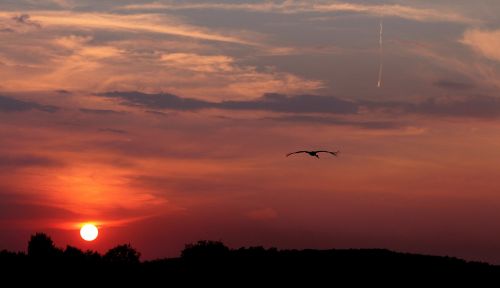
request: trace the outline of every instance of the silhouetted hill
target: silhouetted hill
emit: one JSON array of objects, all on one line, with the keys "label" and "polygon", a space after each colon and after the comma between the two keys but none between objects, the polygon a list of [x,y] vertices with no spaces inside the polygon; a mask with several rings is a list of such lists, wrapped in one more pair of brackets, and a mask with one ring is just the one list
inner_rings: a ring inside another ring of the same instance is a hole
[{"label": "silhouetted hill", "polygon": [[197,284],[238,287],[243,286],[291,285],[300,284],[307,287],[371,285],[379,285],[403,287],[417,285],[435,286],[444,285],[496,286],[500,281],[500,267],[478,262],[469,262],[455,258],[399,253],[381,249],[317,250],[279,250],[275,248],[267,249],[257,247],[230,249],[220,242],[204,241],[186,245],[179,258],[162,259],[151,261],[139,262],[140,253],[129,245],[119,245],[102,255],[92,251],[82,251],[69,245],[65,250],[55,247],[49,236],[42,234],[34,234],[28,243],[28,254],[4,251],[0,252],[0,267],[3,281],[14,281],[15,285],[33,284],[57,286],[104,285],[116,286],[161,287],[176,284],[192,285]]}]

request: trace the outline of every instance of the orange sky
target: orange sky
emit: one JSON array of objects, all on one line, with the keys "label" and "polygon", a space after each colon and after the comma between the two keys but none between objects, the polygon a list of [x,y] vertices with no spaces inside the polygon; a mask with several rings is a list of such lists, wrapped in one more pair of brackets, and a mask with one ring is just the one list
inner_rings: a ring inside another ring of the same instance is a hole
[{"label": "orange sky", "polygon": [[[466,1],[426,1],[416,6],[412,1],[392,1],[387,5],[322,1],[315,6],[307,1],[242,2],[224,1],[218,3],[163,1],[90,1],[86,6],[76,1],[41,1],[36,5],[27,0],[0,4],[0,114],[0,230],[0,249],[24,250],[30,233],[47,231],[59,246],[71,245],[103,252],[120,243],[130,243],[143,253],[144,259],[178,255],[184,244],[203,239],[221,240],[232,247],[253,245],[276,246],[280,248],[386,248],[400,251],[444,255],[500,263],[500,235],[496,230],[500,204],[497,163],[500,158],[500,101],[498,97],[500,62],[498,35],[500,23],[492,11],[500,12],[499,4],[484,0],[473,5]],[[380,16],[384,18],[384,71],[382,88],[377,88]],[[99,239],[88,243],[79,238],[78,229],[83,222],[95,222],[100,229]],[[339,158],[324,154],[319,160],[305,155],[285,156],[288,152],[304,149],[341,150]]]}]

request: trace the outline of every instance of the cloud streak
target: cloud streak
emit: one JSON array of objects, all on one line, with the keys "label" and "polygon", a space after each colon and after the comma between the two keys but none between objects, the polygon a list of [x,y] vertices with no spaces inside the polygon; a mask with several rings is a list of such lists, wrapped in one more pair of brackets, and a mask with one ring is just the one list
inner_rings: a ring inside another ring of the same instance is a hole
[{"label": "cloud streak", "polygon": [[302,113],[325,113],[348,114],[353,114],[357,113],[358,107],[354,102],[348,101],[333,97],[300,95],[298,96],[289,97],[285,95],[269,93],[255,100],[247,100],[214,102],[189,98],[184,98],[171,94],[148,94],[137,92],[110,92],[99,95],[103,97],[112,98],[121,100],[122,104],[145,107],[155,109],[167,109],[184,111],[191,110],[212,109],[235,110],[255,110],[281,112]]},{"label": "cloud streak", "polygon": [[[361,100],[355,101],[329,96],[300,95],[290,96],[270,93],[253,100],[235,100],[216,102],[190,98],[185,98],[170,94],[147,94],[139,92],[108,92],[97,96],[118,100],[121,104],[151,109],[160,109],[184,111],[193,111],[207,109],[214,109],[238,111],[260,111],[301,114],[314,113],[341,115],[358,115],[361,111],[376,112],[382,112],[392,114],[400,114],[405,113],[422,115],[459,117],[492,118],[500,117],[500,99],[487,96],[479,96],[460,98],[448,98],[438,99],[432,98],[416,103],[389,101],[382,101],[378,102]],[[332,121],[327,119],[302,118],[288,119],[288,120],[319,121]],[[385,126],[386,122],[372,125]],[[370,127],[371,123],[365,123],[365,126]]]},{"label": "cloud streak", "polygon": [[462,82],[446,80],[439,80],[432,83],[436,86],[443,89],[447,90],[462,91],[469,90],[476,87],[474,85],[468,82]]},{"label": "cloud streak", "polygon": [[79,111],[86,114],[103,115],[122,115],[126,113],[126,112],[121,111],[117,111],[108,109],[96,109],[80,108]]},{"label": "cloud streak", "polygon": [[70,218],[81,217],[78,213],[74,213],[70,210],[58,207],[40,204],[19,203],[13,202],[15,203],[4,202],[2,201],[0,205],[0,219],[4,220],[15,221],[31,220],[31,221],[43,219],[60,219],[62,220]]},{"label": "cloud streak", "polygon": [[[61,27],[77,29],[96,29],[112,31],[144,32],[192,38],[202,40],[222,42],[249,45],[256,45],[256,44],[237,36],[224,35],[219,33],[213,32],[208,29],[189,25],[181,23],[171,17],[170,18],[157,14],[139,14],[127,15],[96,13],[84,13],[61,11],[41,11],[23,18],[25,22],[28,20],[32,23],[39,23],[47,28],[56,27]],[[12,18],[11,13],[3,12],[0,17],[7,18]]]},{"label": "cloud streak", "polygon": [[457,12],[440,10],[427,8],[419,8],[410,6],[395,4],[372,4],[350,3],[335,1],[325,1],[318,3],[311,1],[265,1],[267,2],[247,3],[171,3],[155,2],[151,3],[127,5],[121,8],[121,10],[155,11],[160,10],[202,10],[209,9],[214,10],[241,11],[265,13],[293,14],[302,13],[356,13],[365,14],[373,16],[395,17],[417,21],[428,22],[478,23],[478,20],[467,17]]},{"label": "cloud streak", "polygon": [[37,110],[45,112],[52,113],[56,112],[60,109],[58,107],[47,105],[42,105],[38,103],[34,102],[24,101],[0,95],[0,112],[22,112],[32,110]]},{"label": "cloud streak", "polygon": [[321,116],[309,115],[285,115],[287,116],[275,117],[267,117],[262,120],[269,120],[287,123],[298,124],[302,123],[311,124],[333,125],[346,126],[358,127],[364,129],[371,129],[375,130],[380,129],[397,129],[401,128],[405,126],[404,124],[398,122],[382,121],[362,121],[348,120],[337,118]]},{"label": "cloud streak", "polygon": [[0,155],[0,168],[6,168],[11,169],[15,168],[38,167],[43,167],[47,168],[54,167],[59,167],[63,165],[61,161],[46,157],[34,155]]},{"label": "cloud streak", "polygon": [[109,128],[102,128],[97,131],[102,132],[117,134],[127,134],[127,131],[119,129]]}]

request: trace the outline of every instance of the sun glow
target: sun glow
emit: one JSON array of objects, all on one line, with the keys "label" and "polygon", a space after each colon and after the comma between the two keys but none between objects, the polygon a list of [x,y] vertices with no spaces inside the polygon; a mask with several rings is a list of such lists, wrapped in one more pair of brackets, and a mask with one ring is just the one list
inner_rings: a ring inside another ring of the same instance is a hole
[{"label": "sun glow", "polygon": [[86,241],[92,241],[96,239],[98,235],[98,230],[96,226],[92,224],[86,224],[81,227],[80,232],[81,237]]}]

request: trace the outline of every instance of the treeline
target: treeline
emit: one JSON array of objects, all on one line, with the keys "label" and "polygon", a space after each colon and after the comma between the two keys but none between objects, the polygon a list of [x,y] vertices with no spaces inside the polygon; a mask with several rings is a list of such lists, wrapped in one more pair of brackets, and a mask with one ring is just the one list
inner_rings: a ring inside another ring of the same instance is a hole
[{"label": "treeline", "polygon": [[84,251],[72,246],[67,246],[64,250],[55,246],[52,239],[47,235],[43,233],[33,234],[28,242],[27,253],[21,252],[12,252],[4,250],[0,252],[0,263],[7,266],[11,266],[17,264],[42,264],[46,265],[61,264],[76,264],[95,265],[99,264],[120,265],[126,265],[128,266],[140,264],[140,253],[129,244],[119,245],[111,249],[103,255],[95,251],[90,250]]},{"label": "treeline", "polygon": [[280,250],[272,248],[255,247],[232,249],[217,241],[202,241],[186,245],[179,258],[162,259],[151,261],[140,261],[140,253],[128,244],[118,245],[102,255],[94,251],[83,251],[75,247],[68,246],[64,249],[56,247],[50,237],[42,233],[32,235],[28,243],[27,253],[5,251],[0,252],[0,270],[3,281],[15,281],[17,287],[35,283],[52,285],[73,286],[90,285],[101,286],[105,284],[113,286],[160,287],[173,283],[196,284],[213,284],[236,287],[249,285],[266,286],[271,283],[293,285],[306,282],[308,286],[330,286],[348,282],[350,286],[361,284],[383,284],[404,287],[417,284],[433,286],[440,284],[448,286],[452,284],[480,286],[484,284],[492,285],[500,283],[500,267],[478,262],[470,262],[455,258],[399,253],[381,249],[315,250]]}]

